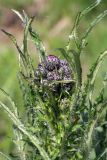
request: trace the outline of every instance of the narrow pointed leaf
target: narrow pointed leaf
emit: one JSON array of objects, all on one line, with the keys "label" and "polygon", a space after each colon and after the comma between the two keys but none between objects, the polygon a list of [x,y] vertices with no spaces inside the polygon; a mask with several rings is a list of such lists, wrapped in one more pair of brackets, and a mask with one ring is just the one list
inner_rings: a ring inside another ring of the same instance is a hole
[{"label": "narrow pointed leaf", "polygon": [[107,10],[104,11],[104,12],[97,16],[93,22],[91,22],[89,27],[86,31],[82,38],[82,40],[86,39],[87,38],[89,34],[95,26],[96,25],[107,15]]},{"label": "narrow pointed leaf", "polygon": [[21,20],[23,23],[23,17],[17,10],[11,9]]},{"label": "narrow pointed leaf", "polygon": [[[35,31],[34,32],[32,28],[30,25],[29,30],[30,34],[32,39],[33,40],[36,47],[39,52],[40,61],[44,60],[46,56],[46,51],[44,46],[40,38],[38,33]],[[33,23],[33,18],[32,21]]]}]

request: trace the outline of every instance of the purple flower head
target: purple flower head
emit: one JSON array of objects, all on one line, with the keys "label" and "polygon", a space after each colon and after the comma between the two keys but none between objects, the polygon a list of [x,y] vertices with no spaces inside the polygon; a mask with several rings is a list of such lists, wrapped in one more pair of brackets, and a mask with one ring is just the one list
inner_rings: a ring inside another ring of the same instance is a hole
[{"label": "purple flower head", "polygon": [[[48,55],[50,56],[47,56],[45,60],[39,64],[37,69],[35,71],[35,83],[36,83],[36,79],[39,84],[40,87],[41,85],[47,88],[48,87],[50,91],[52,91],[55,95],[55,92],[58,96],[62,90],[65,91],[70,92],[71,88],[72,90],[73,83],[71,82],[67,82],[67,80],[71,81],[73,77],[72,74],[71,70],[67,61],[66,60],[62,60],[57,57],[53,55]],[[59,84],[58,82],[59,80]]]},{"label": "purple flower head", "polygon": [[49,71],[53,71],[54,69],[58,69],[60,66],[60,62],[59,58],[53,55],[50,55],[46,57],[45,66],[45,68]]}]

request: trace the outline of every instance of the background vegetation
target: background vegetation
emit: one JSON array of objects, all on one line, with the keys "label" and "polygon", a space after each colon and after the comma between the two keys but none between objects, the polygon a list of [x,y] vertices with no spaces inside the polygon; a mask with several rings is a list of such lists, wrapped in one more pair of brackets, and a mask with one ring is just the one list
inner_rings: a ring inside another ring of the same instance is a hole
[{"label": "background vegetation", "polygon": [[[0,0],[0,26],[6,30],[14,34],[18,40],[19,44],[21,44],[23,27],[20,27],[20,21],[14,13],[9,9],[13,8],[22,11],[23,9],[30,15],[36,15],[36,18],[34,26],[37,29],[41,36],[47,49],[49,54],[59,54],[54,49],[58,47],[63,47],[63,46],[67,40],[67,37],[72,27],[77,12],[87,7],[90,3],[94,2],[92,0],[88,1],[84,0],[45,0],[30,0],[24,1],[18,0],[20,1],[4,0],[5,1]],[[20,108],[19,109],[23,113],[22,103],[20,90],[18,84],[17,75],[18,69],[17,58],[17,52],[13,45],[2,32],[0,35],[0,87],[7,91],[13,98]],[[103,21],[99,23],[90,36],[88,41],[89,43],[84,53],[81,58],[83,65],[83,74],[85,79],[87,73],[89,68],[93,62],[102,50],[106,49],[107,37],[107,16]],[[6,115],[0,111],[0,150],[5,152],[12,153],[13,151],[13,143],[11,143],[12,134],[12,130],[10,122]],[[96,15],[102,11],[107,8],[107,4],[106,0],[103,0],[101,5],[88,14],[86,18],[81,23],[80,33],[86,28],[89,23]],[[106,72],[107,65],[105,60],[105,62],[103,65],[102,70],[99,74],[95,85],[100,86],[96,88],[95,95],[99,92],[99,88],[102,84],[101,82]],[[35,62],[38,62],[38,57],[32,45],[29,45],[30,48],[35,59]],[[5,102],[7,101],[0,94],[0,99]],[[35,66],[36,69],[36,63]]]}]

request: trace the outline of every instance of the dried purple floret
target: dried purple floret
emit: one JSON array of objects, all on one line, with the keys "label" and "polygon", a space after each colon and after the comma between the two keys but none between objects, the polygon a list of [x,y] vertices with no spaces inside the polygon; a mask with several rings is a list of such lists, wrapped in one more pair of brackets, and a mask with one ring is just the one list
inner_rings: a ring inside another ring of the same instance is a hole
[{"label": "dried purple floret", "polygon": [[61,67],[66,66],[68,66],[68,62],[65,60],[60,60],[60,65]]},{"label": "dried purple floret", "polygon": [[48,72],[47,75],[47,80],[50,81],[54,80],[54,73],[52,72]]},{"label": "dried purple floret", "polygon": [[54,69],[58,69],[60,66],[60,61],[58,57],[51,55],[50,55],[46,57],[45,66],[45,68],[49,71],[53,71]]}]

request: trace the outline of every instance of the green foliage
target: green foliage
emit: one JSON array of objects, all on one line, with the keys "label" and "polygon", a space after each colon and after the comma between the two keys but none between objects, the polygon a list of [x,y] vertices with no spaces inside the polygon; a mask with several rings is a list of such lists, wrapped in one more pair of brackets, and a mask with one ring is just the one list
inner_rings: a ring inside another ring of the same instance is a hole
[{"label": "green foliage", "polygon": [[[23,48],[20,48],[14,36],[4,30],[1,30],[12,40],[19,52],[19,66],[20,68],[18,77],[21,91],[22,91],[25,110],[25,118],[23,123],[18,113],[17,108],[15,104],[8,94],[2,89],[0,90],[5,96],[11,105],[7,105],[0,101],[1,108],[8,114],[14,125],[13,129],[15,136],[15,143],[17,147],[18,151],[16,156],[21,160],[29,160],[33,159],[42,160],[40,159],[49,160],[66,160],[64,159],[73,160],[95,160],[106,159],[107,145],[107,98],[104,97],[105,85],[103,87],[100,93],[97,98],[93,99],[93,92],[95,88],[95,84],[96,76],[107,53],[107,50],[101,53],[92,67],[89,74],[88,74],[86,82],[83,82],[82,73],[82,69],[80,57],[84,50],[87,45],[87,39],[89,34],[97,23],[101,21],[107,14],[106,10],[98,16],[95,19],[90,25],[86,31],[84,31],[83,35],[79,37],[78,31],[81,19],[100,3],[100,1],[96,1],[96,2],[86,9],[78,14],[75,21],[74,26],[69,36],[68,44],[63,48],[58,48],[58,49],[66,60],[67,60],[73,72],[73,80],[75,84],[72,92],[57,96],[53,95],[46,87],[46,90],[49,96],[45,101],[42,97],[41,94],[44,90],[43,86],[39,87],[34,81],[35,78],[34,73],[35,68],[33,65],[32,60],[28,52],[27,44],[28,42],[28,35],[30,35],[38,51],[40,59],[40,62],[45,60],[47,54],[42,42],[37,32],[33,31],[32,26],[31,27],[34,17],[29,19],[25,12],[23,12],[23,17],[18,11],[14,11],[19,17],[22,21],[24,25]],[[1,153],[5,157],[10,160],[5,154]]]}]

